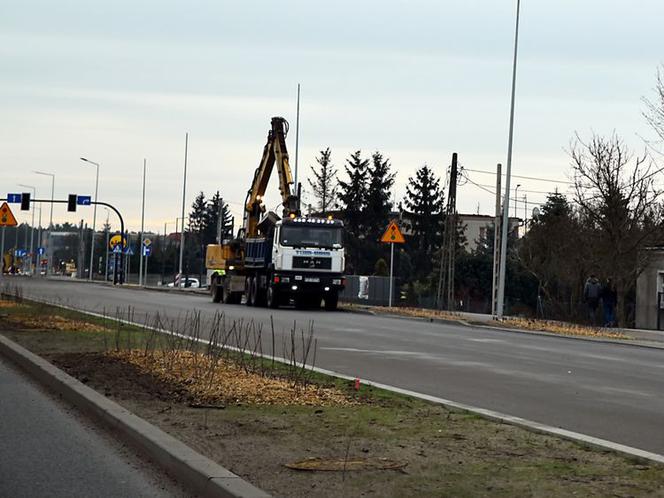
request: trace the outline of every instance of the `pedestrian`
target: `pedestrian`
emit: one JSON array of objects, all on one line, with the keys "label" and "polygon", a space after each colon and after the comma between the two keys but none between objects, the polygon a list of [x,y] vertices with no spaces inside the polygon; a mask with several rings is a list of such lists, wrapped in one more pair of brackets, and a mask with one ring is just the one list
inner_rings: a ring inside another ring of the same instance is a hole
[{"label": "pedestrian", "polygon": [[584,299],[587,306],[588,316],[589,320],[592,325],[597,325],[597,310],[599,303],[602,287],[599,281],[595,275],[591,274],[587,280],[584,287]]},{"label": "pedestrian", "polygon": [[617,292],[614,284],[611,278],[608,278],[602,288],[601,297],[604,314],[604,327],[611,327],[615,326],[615,308],[617,301]]}]

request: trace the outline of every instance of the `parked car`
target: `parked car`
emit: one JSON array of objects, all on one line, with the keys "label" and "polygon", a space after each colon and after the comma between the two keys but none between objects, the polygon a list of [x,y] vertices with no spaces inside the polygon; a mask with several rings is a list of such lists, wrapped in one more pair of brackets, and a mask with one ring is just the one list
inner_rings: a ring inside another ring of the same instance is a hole
[{"label": "parked car", "polygon": [[[200,283],[198,279],[194,278],[188,278],[184,279],[181,279],[178,287],[183,288],[200,288]],[[169,287],[175,287],[175,285],[173,281],[166,285]]]}]

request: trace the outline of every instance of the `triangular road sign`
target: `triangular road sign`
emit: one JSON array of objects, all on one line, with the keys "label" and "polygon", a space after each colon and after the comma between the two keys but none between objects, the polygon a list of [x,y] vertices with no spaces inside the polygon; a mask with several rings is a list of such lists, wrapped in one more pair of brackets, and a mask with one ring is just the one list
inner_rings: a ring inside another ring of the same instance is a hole
[{"label": "triangular road sign", "polygon": [[17,226],[17,221],[7,203],[8,202],[4,202],[0,208],[0,226],[8,227],[12,227]]},{"label": "triangular road sign", "polygon": [[401,244],[405,243],[405,239],[402,233],[394,220],[389,225],[387,229],[381,238],[380,241],[384,243],[396,243]]}]

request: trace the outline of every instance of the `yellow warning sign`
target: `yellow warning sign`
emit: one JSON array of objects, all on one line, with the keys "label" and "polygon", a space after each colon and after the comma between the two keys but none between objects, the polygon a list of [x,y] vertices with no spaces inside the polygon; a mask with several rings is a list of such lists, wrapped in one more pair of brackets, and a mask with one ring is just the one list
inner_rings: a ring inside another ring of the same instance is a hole
[{"label": "yellow warning sign", "polygon": [[381,242],[386,243],[394,243],[401,244],[405,243],[405,239],[402,233],[397,225],[395,221],[392,221],[383,235],[380,240]]},{"label": "yellow warning sign", "polygon": [[123,249],[127,244],[126,238],[122,238],[121,235],[117,234],[110,238],[109,243],[109,247],[110,249],[114,249],[116,245],[118,245],[122,242]]},{"label": "yellow warning sign", "polygon": [[0,208],[0,226],[11,227],[17,226],[17,221],[7,203],[5,201]]}]

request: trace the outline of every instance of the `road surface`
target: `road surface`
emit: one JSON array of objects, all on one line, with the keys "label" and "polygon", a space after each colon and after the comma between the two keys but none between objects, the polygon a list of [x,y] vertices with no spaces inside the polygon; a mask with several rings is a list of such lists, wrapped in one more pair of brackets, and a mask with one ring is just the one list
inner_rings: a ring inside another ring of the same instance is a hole
[{"label": "road surface", "polygon": [[0,358],[0,496],[16,498],[67,498],[101,496],[112,498],[139,497],[181,497],[188,496],[183,490],[176,488],[169,478],[142,461],[128,449],[111,440],[109,435],[97,429],[74,411],[39,388],[6,362]]},{"label": "road surface", "polygon": [[[21,287],[25,296],[51,300],[95,312],[131,306],[138,321],[147,313],[159,312],[163,316],[175,317],[197,309],[204,318],[212,318],[216,312],[224,312],[226,319],[252,318],[268,327],[272,315],[277,333],[287,333],[295,321],[304,328],[313,319],[318,346],[316,366],[349,375],[512,415],[654,452],[664,455],[664,350],[519,333],[342,312],[304,311],[290,309],[272,310],[235,305],[213,304],[206,295],[133,290],[96,284],[19,278],[11,280]],[[283,345],[282,337],[276,339],[278,356]]]}]

